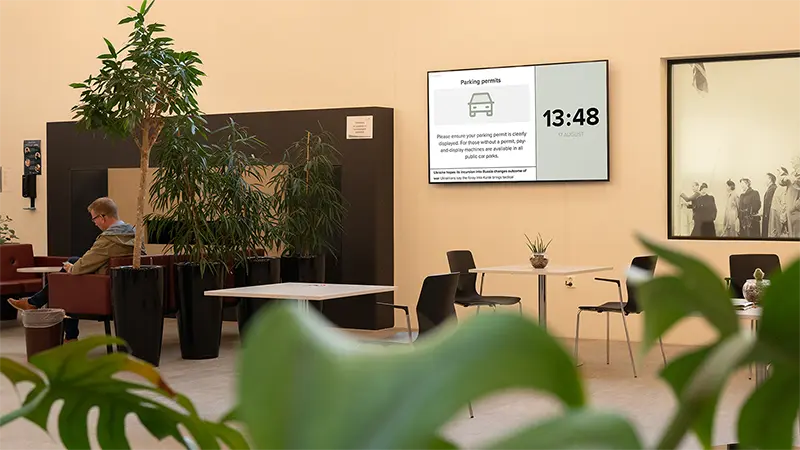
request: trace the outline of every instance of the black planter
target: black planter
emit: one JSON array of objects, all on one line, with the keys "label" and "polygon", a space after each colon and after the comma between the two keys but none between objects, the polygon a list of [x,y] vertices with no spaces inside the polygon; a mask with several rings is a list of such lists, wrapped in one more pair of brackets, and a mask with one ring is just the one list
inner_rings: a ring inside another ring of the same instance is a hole
[{"label": "black planter", "polygon": [[132,355],[155,366],[159,365],[161,352],[163,331],[164,283],[164,268],[160,266],[142,266],[138,269],[128,266],[111,268],[111,295],[113,310],[113,318],[117,336],[127,341],[128,350]]},{"label": "black planter", "polygon": [[[279,258],[267,257],[254,257],[247,260],[248,267],[246,272],[244,267],[240,267],[235,270],[235,287],[251,286],[280,283],[281,279],[281,261]],[[246,329],[246,325],[259,310],[267,305],[282,300],[247,298],[239,298],[237,309],[237,317],[240,336],[243,337]]]},{"label": "black planter", "polygon": [[285,257],[281,258],[281,278],[283,282],[294,282],[323,283],[325,280],[325,256],[316,256],[314,257]]},{"label": "black planter", "polygon": [[178,323],[181,353],[182,359],[211,359],[219,356],[222,326],[223,302],[222,297],[205,297],[204,291],[222,289],[222,280],[220,276],[208,267],[201,275],[200,265],[193,263],[175,263],[176,273],[175,294],[179,304]]},{"label": "black planter", "polygon": [[[325,283],[325,255],[311,257],[281,257],[281,276],[282,282]],[[309,303],[310,307],[322,312],[322,302],[313,301]]]}]

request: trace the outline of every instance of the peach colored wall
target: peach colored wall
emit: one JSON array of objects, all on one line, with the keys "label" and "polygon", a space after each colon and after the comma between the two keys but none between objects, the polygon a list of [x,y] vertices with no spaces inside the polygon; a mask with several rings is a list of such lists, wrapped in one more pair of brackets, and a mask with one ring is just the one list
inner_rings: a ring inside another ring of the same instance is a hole
[{"label": "peach colored wall", "polygon": [[[526,253],[522,234],[540,232],[555,238],[551,254],[554,263],[611,264],[617,268],[611,275],[620,275],[633,254],[642,251],[632,236],[637,231],[659,239],[666,233],[666,138],[664,58],[800,49],[800,3],[793,1],[746,0],[734,1],[388,1],[196,1],[159,0],[153,11],[181,47],[199,51],[209,77],[200,92],[201,106],[209,113],[374,105],[396,108],[395,230],[397,302],[413,305],[424,275],[447,270],[445,251],[468,246],[482,265],[525,263]],[[610,59],[611,182],[602,185],[429,186],[426,182],[426,70],[600,59]],[[45,138],[45,122],[70,119],[69,109],[78,97],[67,85],[97,70],[96,55],[104,51],[102,35],[120,43],[127,29],[116,25],[129,1],[43,1],[3,0],[0,4],[0,165],[20,167],[22,139]],[[549,323],[554,334],[572,336],[576,305],[613,299],[614,289],[592,285],[590,277],[580,277],[572,291],[555,278],[550,282]],[[776,251],[785,261],[798,255],[798,244],[760,243],[674,242],[676,246],[702,256],[723,271],[729,252]],[[24,203],[17,191],[0,194],[1,211],[14,217],[23,239],[35,243],[38,252],[45,252],[45,197],[36,213],[20,211]],[[535,313],[535,280],[497,276],[488,278],[487,291],[523,295],[527,313]],[[695,322],[671,335],[673,342],[695,342],[710,337],[708,330]],[[583,336],[600,338],[605,328],[601,317],[586,317]],[[632,334],[638,339],[641,321],[632,319]],[[614,338],[622,338],[622,328],[614,323]]]}]

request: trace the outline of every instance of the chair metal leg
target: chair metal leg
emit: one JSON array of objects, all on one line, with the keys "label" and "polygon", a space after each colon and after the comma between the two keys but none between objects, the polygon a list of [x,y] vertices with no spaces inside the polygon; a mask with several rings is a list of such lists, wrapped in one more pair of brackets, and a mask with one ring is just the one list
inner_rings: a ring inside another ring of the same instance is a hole
[{"label": "chair metal leg", "polygon": [[622,318],[626,337],[627,347],[628,345],[629,354],[631,361],[634,377],[636,378],[638,377],[636,371],[634,358],[629,337],[629,333],[627,327],[625,316],[624,312],[621,314]]},{"label": "chair metal leg", "polygon": [[477,305],[477,310],[476,315],[480,313],[480,309],[481,305]]},{"label": "chair metal leg", "polygon": [[607,365],[610,364],[610,313],[607,312],[605,313],[606,317],[607,326],[606,339],[606,359]]},{"label": "chair metal leg", "polygon": [[522,303],[521,301],[518,303],[520,315],[523,315]]},{"label": "chair metal leg", "polygon": [[663,361],[664,366],[665,368],[667,364],[667,360],[666,358],[662,340],[660,336],[659,338],[659,343]]},{"label": "chair metal leg", "polygon": [[468,403],[470,418],[474,418],[473,408],[471,404],[471,402]]},{"label": "chair metal leg", "polygon": [[411,327],[410,315],[408,311],[406,311],[406,315],[407,329],[408,333],[409,343],[413,343],[413,339]]},{"label": "chair metal leg", "polygon": [[479,295],[482,295],[483,288],[484,282],[485,273],[481,273],[481,277],[479,289]]},{"label": "chair metal leg", "polygon": [[576,365],[578,362],[578,350],[579,342],[580,318],[581,310],[579,310],[577,314],[576,325],[575,339],[574,348],[574,358]]},{"label": "chair metal leg", "polygon": [[[752,380],[753,372],[753,366],[752,361],[748,366],[748,380]],[[754,333],[754,321],[750,319],[750,329],[751,333]]]}]

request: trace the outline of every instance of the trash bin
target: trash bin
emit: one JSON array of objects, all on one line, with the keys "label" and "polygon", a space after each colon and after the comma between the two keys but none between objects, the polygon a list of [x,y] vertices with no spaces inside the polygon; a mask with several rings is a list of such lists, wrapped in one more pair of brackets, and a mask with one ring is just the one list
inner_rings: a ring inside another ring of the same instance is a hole
[{"label": "trash bin", "polygon": [[34,355],[38,353],[63,344],[64,327],[63,329],[63,321],[66,316],[65,310],[53,308],[42,308],[22,311],[22,322],[25,329],[25,334],[26,348],[28,360]]}]

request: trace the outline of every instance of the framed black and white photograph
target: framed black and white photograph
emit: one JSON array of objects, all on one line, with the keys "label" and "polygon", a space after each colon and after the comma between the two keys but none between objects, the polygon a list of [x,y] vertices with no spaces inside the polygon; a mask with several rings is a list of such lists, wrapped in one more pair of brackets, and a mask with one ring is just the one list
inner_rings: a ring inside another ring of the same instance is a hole
[{"label": "framed black and white photograph", "polygon": [[675,239],[800,241],[800,52],[778,54],[672,60],[668,62],[668,238]]}]

